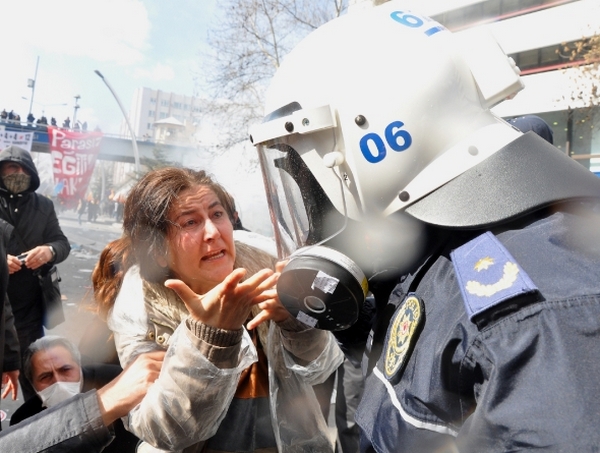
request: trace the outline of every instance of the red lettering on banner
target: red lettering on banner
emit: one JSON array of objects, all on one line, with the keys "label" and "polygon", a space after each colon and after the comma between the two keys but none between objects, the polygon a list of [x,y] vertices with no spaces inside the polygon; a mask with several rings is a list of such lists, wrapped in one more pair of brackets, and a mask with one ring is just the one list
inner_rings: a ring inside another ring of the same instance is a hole
[{"label": "red lettering on banner", "polygon": [[75,206],[80,198],[84,198],[93,172],[102,137],[102,132],[81,132],[67,131],[54,127],[48,127],[49,140],[52,160],[55,185],[63,187],[57,195],[66,207]]}]

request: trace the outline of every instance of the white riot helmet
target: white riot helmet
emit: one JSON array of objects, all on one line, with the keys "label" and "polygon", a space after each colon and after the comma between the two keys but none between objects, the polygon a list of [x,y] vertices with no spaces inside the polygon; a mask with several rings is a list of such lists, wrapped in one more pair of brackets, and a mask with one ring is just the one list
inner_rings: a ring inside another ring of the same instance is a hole
[{"label": "white riot helmet", "polygon": [[[402,9],[398,2],[391,1],[365,11],[353,12],[327,23],[303,40],[284,60],[268,89],[264,122],[250,129],[251,139],[258,149],[280,256],[285,257],[299,247],[325,243],[351,257],[363,270],[374,254],[348,253],[348,244],[352,242],[364,251],[374,236],[384,239],[377,249],[393,251],[419,241],[420,231],[411,227],[416,222],[401,213],[413,204],[457,176],[481,162],[521,134],[492,114],[489,108],[522,88],[516,67],[492,39],[462,40],[431,19]],[[351,238],[347,234],[340,240],[340,231],[361,231]],[[364,235],[357,225],[368,226],[373,233]]]}]

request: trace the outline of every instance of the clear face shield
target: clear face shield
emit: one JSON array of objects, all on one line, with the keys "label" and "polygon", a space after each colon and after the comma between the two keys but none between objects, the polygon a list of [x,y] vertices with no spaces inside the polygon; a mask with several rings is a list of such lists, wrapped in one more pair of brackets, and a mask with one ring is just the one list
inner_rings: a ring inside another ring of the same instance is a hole
[{"label": "clear face shield", "polygon": [[277,290],[281,301],[291,313],[306,324],[328,330],[342,330],[351,326],[357,319],[368,291],[368,279],[385,280],[404,272],[421,250],[423,236],[421,228],[414,219],[400,211],[385,215],[381,211],[363,212],[358,192],[350,192],[347,186],[347,172],[353,172],[345,163],[344,144],[338,141],[339,128],[329,106],[303,110],[298,103],[292,103],[270,114],[262,124],[252,129],[251,138],[257,147],[279,258],[289,260],[278,282]]},{"label": "clear face shield", "polygon": [[[344,207],[341,214],[334,206],[328,195],[309,168],[303,158],[314,159],[327,177],[328,189],[341,197],[344,205],[344,193],[341,179],[337,171],[331,166],[324,164],[320,154],[313,150],[307,152],[309,156],[301,156],[283,133],[277,140],[267,140],[256,145],[259,157],[279,258],[289,260],[278,282],[278,294],[283,304],[299,320],[314,327],[329,330],[342,330],[355,323],[367,293],[367,280],[361,269],[347,256],[326,244],[345,230],[348,222]],[[329,138],[319,142],[329,149],[319,150],[327,155],[335,145],[333,122],[329,109],[317,109],[307,112],[301,110],[299,104],[290,104],[266,119],[271,122],[252,138],[257,141],[271,130],[293,132],[299,124],[305,134],[315,131]]]},{"label": "clear face shield", "polygon": [[347,221],[345,216],[336,210],[323,190],[296,151],[288,145],[278,144],[267,147],[259,145],[258,150],[260,163],[267,195],[267,200],[273,223],[279,258],[286,259],[300,248],[320,244],[325,239],[332,235],[343,230]]},{"label": "clear face shield", "polygon": [[322,245],[343,232],[348,224],[348,218],[336,210],[323,190],[296,151],[288,145],[279,144],[268,147],[258,145],[259,158],[265,185],[270,213],[272,218],[279,257],[289,260],[280,277],[277,287],[278,294],[285,307],[299,320],[311,326],[327,330],[342,330],[349,327],[356,321],[367,293],[367,280],[361,269],[347,256],[333,248]]}]

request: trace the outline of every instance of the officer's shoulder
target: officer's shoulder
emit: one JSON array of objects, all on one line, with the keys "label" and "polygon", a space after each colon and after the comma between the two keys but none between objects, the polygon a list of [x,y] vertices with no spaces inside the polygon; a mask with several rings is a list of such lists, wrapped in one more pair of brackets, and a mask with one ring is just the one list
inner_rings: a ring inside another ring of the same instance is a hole
[{"label": "officer's shoulder", "polygon": [[496,236],[488,231],[462,245],[451,252],[452,262],[467,314],[470,320],[475,323],[484,318],[494,317],[513,301],[525,301],[537,298],[539,291],[535,284],[511,254]]}]

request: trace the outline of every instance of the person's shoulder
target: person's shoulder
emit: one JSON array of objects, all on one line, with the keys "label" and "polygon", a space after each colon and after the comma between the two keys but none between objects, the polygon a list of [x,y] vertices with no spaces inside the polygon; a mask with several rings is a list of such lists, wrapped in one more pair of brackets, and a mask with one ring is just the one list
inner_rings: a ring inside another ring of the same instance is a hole
[{"label": "person's shoulder", "polygon": [[41,399],[37,396],[33,396],[26,401],[20,406],[16,409],[15,413],[11,417],[10,426],[14,425],[30,417],[35,415],[44,410]]},{"label": "person's shoulder", "polygon": [[43,212],[48,213],[52,212],[55,210],[53,201],[48,197],[43,195],[36,192],[32,192],[28,194],[30,196],[29,200],[35,200],[38,206]]},{"label": "person's shoulder", "polygon": [[111,330],[115,330],[117,325],[123,326],[129,323],[137,326],[141,329],[147,329],[147,316],[145,306],[143,286],[143,281],[139,273],[139,267],[135,265],[127,270],[113,306],[109,311],[108,316],[108,324]]}]

